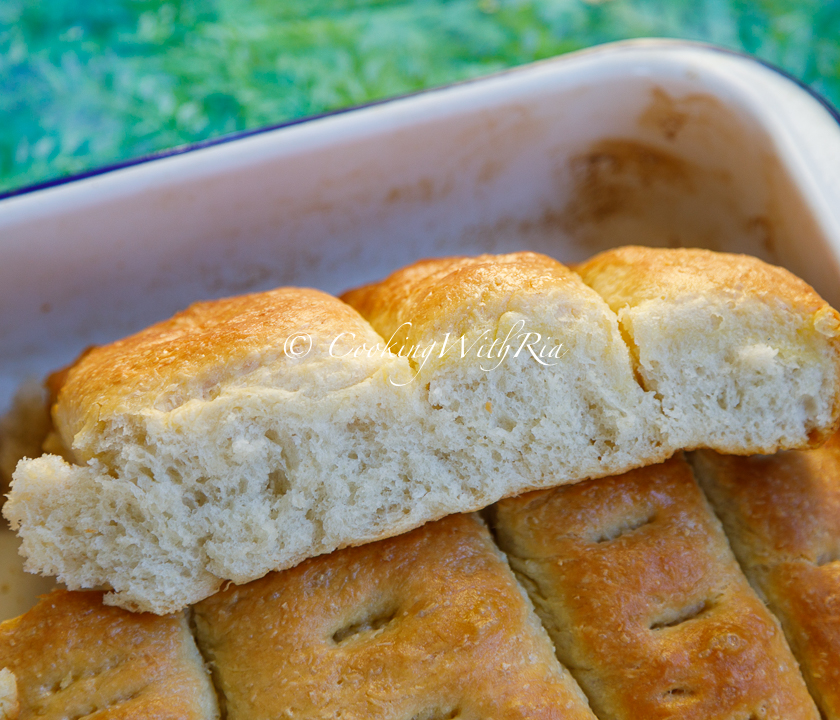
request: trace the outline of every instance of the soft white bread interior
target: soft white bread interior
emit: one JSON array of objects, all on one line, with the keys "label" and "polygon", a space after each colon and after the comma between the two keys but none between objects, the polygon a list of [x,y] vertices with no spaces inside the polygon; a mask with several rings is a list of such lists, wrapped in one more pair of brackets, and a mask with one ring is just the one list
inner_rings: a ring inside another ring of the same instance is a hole
[{"label": "soft white bread interior", "polygon": [[118,593],[121,606],[167,613],[214,592],[224,580],[243,582],[354,540],[362,541],[422,524],[430,510],[419,501],[429,484],[407,482],[407,467],[421,478],[440,476],[437,457],[414,452],[423,429],[403,422],[418,415],[409,393],[391,393],[391,380],[402,381],[409,371],[406,359],[386,354],[344,357],[355,344],[382,342],[350,306],[315,290],[283,289],[267,293],[199,304],[169,320],[112,345],[90,351],[68,372],[54,409],[55,426],[74,456],[75,464],[50,454],[19,465],[6,513],[21,535],[28,568],[57,575],[72,589],[107,584]]},{"label": "soft white bread interior", "polygon": [[14,673],[7,668],[3,668],[0,672],[0,720],[16,720],[19,718],[20,706],[17,689],[17,683]]},{"label": "soft white bread interior", "polygon": [[[799,401],[800,386],[774,386],[781,400],[805,409],[798,432],[783,418],[774,439],[770,411],[750,405],[761,417],[750,421],[737,406],[727,410],[745,425],[740,446],[732,418],[706,417],[680,424],[657,389],[640,386],[615,313],[597,293],[555,260],[531,253],[423,262],[344,297],[362,312],[315,290],[289,289],[199,304],[132,337],[86,353],[67,373],[53,409],[54,424],[73,461],[50,455],[20,463],[4,513],[22,537],[28,570],[56,575],[71,588],[105,585],[113,589],[106,602],[165,614],[211,594],[227,580],[242,583],[339,547],[391,536],[448,514],[475,510],[522,491],[603,476],[660,461],[684,445],[691,448],[722,437],[723,450],[755,451],[754,424],[766,429],[760,446],[810,442],[837,420],[837,338],[829,336],[837,315],[814,295],[812,316],[790,312],[804,339],[803,363],[827,343],[820,387],[832,387],[831,414]],[[728,332],[750,337],[748,312],[734,318]],[[687,361],[695,368],[697,348],[686,345]],[[720,434],[708,428],[719,422],[731,430]]]},{"label": "soft white bread interior", "polygon": [[609,474],[630,467],[663,459],[674,450],[663,447],[657,423],[658,414],[653,393],[644,393],[634,378],[630,357],[611,309],[575,273],[553,259],[534,253],[426,260],[400,270],[383,281],[347,293],[341,298],[353,305],[394,348],[407,356],[437,444],[466,475],[509,476],[513,473],[523,478],[522,487],[543,485],[546,477],[554,484]]},{"label": "soft white bread interior", "polygon": [[640,381],[645,389],[656,393],[665,419],[663,429],[672,448],[706,447],[733,454],[773,453],[778,449],[819,445],[837,424],[840,413],[840,316],[810,286],[787,271],[751,257],[694,249],[661,250],[641,247],[624,247],[602,253],[576,268],[583,280],[600,294],[617,314],[621,330],[629,345]]}]

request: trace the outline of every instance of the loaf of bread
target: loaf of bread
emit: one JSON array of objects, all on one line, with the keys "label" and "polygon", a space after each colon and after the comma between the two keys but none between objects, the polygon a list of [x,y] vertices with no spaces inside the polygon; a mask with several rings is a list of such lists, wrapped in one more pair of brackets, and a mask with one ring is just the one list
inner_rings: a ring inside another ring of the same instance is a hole
[{"label": "loaf of bread", "polygon": [[212,667],[217,689],[229,720],[251,720],[257,718],[306,718],[310,720],[424,719],[494,720],[596,720],[578,686],[554,656],[550,641],[482,522],[472,516],[454,515],[398,537],[308,560],[295,568],[266,576],[245,586],[232,586],[193,607],[197,640]]},{"label": "loaf of bread", "polygon": [[721,455],[708,451],[694,453],[692,459],[699,481],[723,522],[739,562],[755,588],[780,620],[812,694],[825,720],[840,720],[840,434],[835,434],[823,448],[747,458]]},{"label": "loaf of bread", "polygon": [[524,495],[502,501],[494,508],[493,525],[501,548],[530,594],[561,658],[584,689],[597,716],[614,720],[716,719],[817,720],[818,714],[778,624],[748,584],[732,554],[721,526],[710,510],[685,460],[680,455],[663,464],[636,470],[623,475]]},{"label": "loaf of bread", "polygon": [[220,717],[216,695],[183,613],[167,617],[133,613],[102,605],[102,592],[69,592],[55,589],[23,616],[0,623],[0,708],[10,720],[38,717],[47,720],[88,717],[104,720],[212,720]]},{"label": "loaf of bread", "polygon": [[[837,313],[788,272],[737,256],[712,256],[661,250],[638,261],[639,250],[591,261],[576,274],[552,259],[531,253],[421,262],[339,300],[314,290],[287,289],[200,304],[139,334],[87,353],[66,373],[53,408],[53,421],[72,462],[52,454],[19,463],[4,514],[21,535],[28,570],[56,575],[71,588],[108,586],[107,603],[165,614],[210,595],[229,579],[239,584],[340,547],[388,537],[451,513],[473,511],[523,491],[599,477],[664,460],[681,447],[708,447],[742,454],[817,443],[840,419],[840,324]],[[646,281],[623,287],[633,263]],[[682,395],[672,387],[675,377],[689,383]]]}]

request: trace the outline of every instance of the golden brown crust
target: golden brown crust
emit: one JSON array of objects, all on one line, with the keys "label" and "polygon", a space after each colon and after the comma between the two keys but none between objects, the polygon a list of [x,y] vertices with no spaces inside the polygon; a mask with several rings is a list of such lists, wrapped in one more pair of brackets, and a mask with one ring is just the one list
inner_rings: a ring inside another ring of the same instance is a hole
[{"label": "golden brown crust", "polygon": [[830,559],[840,559],[840,433],[835,433],[822,448],[806,451],[788,451],[770,455],[746,457],[721,455],[710,451],[697,452],[693,457],[703,485],[724,521],[738,556],[747,566],[774,565],[782,561],[804,559],[820,565]]},{"label": "golden brown crust", "polygon": [[165,617],[132,613],[102,605],[100,592],[70,592],[55,589],[26,614],[0,624],[0,666],[10,669],[16,677],[21,719],[30,717],[59,718],[90,716],[111,720],[144,720],[148,718],[181,720],[218,717],[215,699],[183,614]]},{"label": "golden brown crust", "polygon": [[688,295],[710,295],[749,296],[770,303],[785,303],[794,311],[808,315],[822,314],[826,334],[840,337],[840,315],[823,300],[812,287],[785,269],[768,264],[754,257],[699,249],[670,249],[627,246],[603,252],[574,268],[586,282],[602,295],[614,311],[627,306],[632,307],[651,300],[675,300]]},{"label": "golden brown crust", "polygon": [[448,331],[454,336],[469,335],[489,324],[496,325],[500,316],[508,309],[513,309],[522,303],[537,301],[549,293],[560,293],[565,301],[576,299],[592,302],[596,297],[571,270],[550,257],[532,252],[521,252],[504,255],[481,255],[474,257],[453,257],[422,260],[395,272],[382,281],[346,292],[340,298],[357,309],[386,340],[393,340],[396,349],[409,339],[416,341],[433,338],[441,341]]},{"label": "golden brown crust", "polygon": [[336,552],[240,587],[232,587],[198,604],[194,610],[199,643],[213,664],[230,720],[261,717],[354,718],[516,718],[593,718],[573,680],[557,664],[547,639],[539,628],[482,524],[470,516],[453,516],[396,538]]},{"label": "golden brown crust", "polygon": [[785,561],[766,571],[762,585],[765,595],[771,599],[771,608],[781,620],[792,649],[799,661],[808,686],[826,720],[838,720],[840,716],[840,626],[840,561],[818,567],[806,561]]},{"label": "golden brown crust", "polygon": [[816,711],[778,626],[742,576],[716,520],[709,511],[685,461],[680,457],[659,465],[608,478],[506,500],[496,505],[495,516],[499,541],[532,593],[562,659],[581,683],[597,715],[628,720],[734,718],[816,718]]},{"label": "golden brown crust", "polygon": [[[310,338],[315,346],[303,357],[308,360],[329,358],[328,344],[341,333],[355,333],[353,345],[382,341],[352,309],[332,296],[316,290],[300,288],[280,288],[272,291],[198,303],[169,319],[122,340],[86,351],[68,371],[61,387],[53,413],[55,422],[65,444],[78,452],[83,460],[88,460],[84,439],[77,434],[94,434],[98,423],[117,413],[125,415],[151,409],[170,410],[192,399],[206,399],[222,384],[246,375],[260,366],[278,362],[291,366],[301,361],[287,353],[290,338],[299,337],[302,351]],[[327,388],[336,377],[325,374],[321,387]]]},{"label": "golden brown crust", "polygon": [[735,551],[746,573],[781,621],[810,689],[825,717],[835,720],[840,717],[840,550],[840,433],[836,433],[823,448],[806,451],[790,451],[774,455],[748,458],[725,456],[710,452],[696,453],[692,459],[704,488],[722,519]]}]

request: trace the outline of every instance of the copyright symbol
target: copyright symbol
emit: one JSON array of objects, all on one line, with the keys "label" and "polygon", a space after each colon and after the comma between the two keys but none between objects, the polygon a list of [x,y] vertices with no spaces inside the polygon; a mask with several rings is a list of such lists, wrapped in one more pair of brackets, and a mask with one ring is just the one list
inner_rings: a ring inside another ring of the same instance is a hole
[{"label": "copyright symbol", "polygon": [[300,333],[288,337],[284,343],[284,351],[285,355],[291,358],[302,358],[308,355],[312,348],[312,340],[311,336],[305,333]]}]

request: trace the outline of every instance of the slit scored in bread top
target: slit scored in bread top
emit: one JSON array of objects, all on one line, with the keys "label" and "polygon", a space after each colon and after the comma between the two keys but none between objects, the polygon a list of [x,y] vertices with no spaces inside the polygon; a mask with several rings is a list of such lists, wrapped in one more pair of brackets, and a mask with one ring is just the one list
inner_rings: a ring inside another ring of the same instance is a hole
[{"label": "slit scored in bread top", "polygon": [[[792,286],[797,292],[773,300],[747,282],[726,291],[778,312],[783,333],[774,337],[764,314],[745,312],[726,317],[714,352],[738,359],[738,343],[764,338],[759,358],[697,382],[687,399],[669,393],[666,380],[645,380],[646,336],[624,341],[629,328],[596,291],[609,262],[582,270],[584,279],[550,258],[532,253],[426,261],[344,297],[356,307],[314,290],[287,289],[199,304],[134,336],[87,353],[68,373],[53,410],[55,425],[75,462],[48,455],[20,463],[4,513],[21,535],[28,569],[57,576],[72,588],[106,585],[113,589],[106,602],[165,614],[211,594],[226,580],[242,583],[339,547],[391,536],[448,514],[475,510],[522,491],[609,475],[662,460],[681,447],[710,446],[730,452],[763,452],[815,442],[837,423],[840,333],[837,313],[778,267],[763,270],[782,291]],[[677,337],[667,361],[697,366],[699,347],[715,303],[698,304],[696,336],[678,329],[686,313],[667,314],[667,302],[657,313]],[[705,392],[716,403],[734,387],[744,396],[708,419],[678,406]],[[697,287],[689,282],[683,296],[674,289],[672,303],[681,309]],[[718,262],[752,265],[739,256],[724,256]],[[698,263],[696,273],[715,272],[715,263]],[[744,410],[761,416],[744,423]]]},{"label": "slit scored in bread top", "polygon": [[761,718],[768,720],[817,720],[818,714],[779,625],[743,577],[720,525],[705,500],[686,461],[679,454],[669,461],[616,476],[505,499],[492,508],[497,541],[532,598],[556,648],[558,657],[580,683],[598,717],[614,720],[664,720],[677,717],[686,720]]},{"label": "slit scored in bread top", "polygon": [[840,433],[836,433],[826,444],[817,449],[785,452],[771,456],[733,457],[706,451],[693,453],[692,461],[700,483],[721,519],[745,574],[781,622],[810,690],[825,720],[840,720],[840,531]]}]

